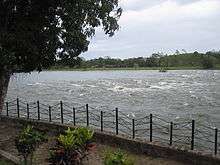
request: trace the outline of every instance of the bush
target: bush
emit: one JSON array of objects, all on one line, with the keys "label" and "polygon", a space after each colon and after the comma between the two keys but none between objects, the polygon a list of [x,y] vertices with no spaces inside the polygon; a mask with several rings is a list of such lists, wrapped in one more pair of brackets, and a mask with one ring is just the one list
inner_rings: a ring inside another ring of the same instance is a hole
[{"label": "bush", "polygon": [[37,131],[34,130],[32,126],[27,126],[27,127],[23,129],[15,140],[15,144],[18,151],[23,157],[24,159],[24,164],[26,165],[27,163],[27,159],[30,154],[31,154],[31,159],[30,164],[32,164],[32,158],[33,152],[34,152],[36,148],[41,142],[46,140],[45,136],[41,133]]},{"label": "bush", "polygon": [[211,57],[207,56],[208,57],[203,57],[202,60],[202,65],[204,69],[210,69],[214,67],[214,65],[213,61]]},{"label": "bush", "polygon": [[129,159],[127,155],[121,151],[119,150],[115,152],[107,152],[105,155],[104,161],[104,165],[134,165],[134,164],[133,160]]},{"label": "bush", "polygon": [[91,141],[93,137],[93,131],[89,130],[90,129],[80,127],[73,130],[72,130],[69,128],[66,130],[64,134],[60,134],[58,138],[57,139],[57,145],[56,147],[51,149],[51,153],[50,162],[53,164],[62,164],[71,165],[80,164],[84,158],[88,155],[88,151],[91,150],[89,149],[95,145],[91,143]]}]

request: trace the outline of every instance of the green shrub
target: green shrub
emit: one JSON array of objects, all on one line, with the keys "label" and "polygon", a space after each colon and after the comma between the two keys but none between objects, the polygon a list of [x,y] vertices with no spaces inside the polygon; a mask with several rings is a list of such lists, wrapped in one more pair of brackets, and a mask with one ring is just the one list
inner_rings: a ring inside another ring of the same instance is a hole
[{"label": "green shrub", "polygon": [[80,127],[73,130],[72,130],[69,128],[66,130],[64,136],[63,134],[59,135],[58,140],[61,146],[65,148],[66,150],[73,149],[79,147],[81,147],[85,145],[92,139],[93,135],[93,131],[90,130],[86,128]]},{"label": "green shrub", "polygon": [[[41,133],[37,131],[34,130],[32,126],[28,126],[22,130],[19,134],[17,138],[16,136],[15,143],[16,147],[20,155],[21,154],[23,156],[24,160],[24,164],[27,164],[27,159],[30,154],[32,155],[36,148],[39,143],[46,140],[45,136]],[[32,158],[31,156],[31,160],[30,164],[32,164]]]},{"label": "green shrub", "polygon": [[119,150],[115,152],[106,152],[104,160],[104,165],[134,165],[134,164],[133,160],[129,159],[127,155],[121,151]]},{"label": "green shrub", "polygon": [[58,164],[56,163],[63,164],[70,164],[72,165],[81,163],[83,158],[85,158],[88,154],[88,150],[91,145],[91,141],[93,137],[93,131],[90,130],[86,128],[80,127],[72,130],[69,128],[66,130],[64,134],[60,134],[58,138],[57,139],[57,145],[56,147],[51,149],[50,158],[50,162],[53,164]]},{"label": "green shrub", "polygon": [[74,135],[76,138],[76,144],[79,146],[85,145],[86,144],[90,142],[90,141],[93,137],[94,132],[88,129],[83,127],[80,127],[76,129],[75,128]]},{"label": "green shrub", "polygon": [[60,134],[62,135],[59,135],[58,140],[60,144],[65,148],[63,149],[69,150],[75,147],[75,140],[74,131],[71,131],[69,127],[68,130],[65,131],[66,134],[64,135]]}]

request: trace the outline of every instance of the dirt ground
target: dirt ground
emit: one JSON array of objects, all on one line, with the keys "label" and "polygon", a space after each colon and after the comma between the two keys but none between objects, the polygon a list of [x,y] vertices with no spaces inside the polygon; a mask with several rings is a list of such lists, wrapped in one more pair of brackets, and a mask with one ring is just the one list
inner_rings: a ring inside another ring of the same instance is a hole
[{"label": "dirt ground", "polygon": [[[15,146],[15,142],[14,141],[20,130],[15,125],[11,124],[10,125],[3,123],[0,119],[0,149],[10,153],[15,156],[21,158],[18,153]],[[162,158],[156,158],[145,155],[138,155],[131,153],[129,153],[125,151],[127,155],[133,159],[135,163],[135,165],[184,165],[184,163]],[[55,139],[54,135],[49,132],[48,135],[48,142],[44,143],[39,146],[34,154],[34,164],[39,165],[46,165],[50,163],[48,163],[49,153],[49,148],[54,145],[55,141]],[[103,162],[104,154],[106,150],[110,150],[114,151],[119,149],[100,144],[96,144],[96,148],[89,154],[88,158],[89,159],[84,161],[84,165],[103,165]]]}]

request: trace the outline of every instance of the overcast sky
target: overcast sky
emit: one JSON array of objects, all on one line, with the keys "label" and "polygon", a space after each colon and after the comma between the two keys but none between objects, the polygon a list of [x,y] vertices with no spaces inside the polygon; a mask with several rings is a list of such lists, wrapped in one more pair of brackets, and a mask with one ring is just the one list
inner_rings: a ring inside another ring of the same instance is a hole
[{"label": "overcast sky", "polygon": [[95,37],[91,41],[88,52],[81,55],[85,58],[88,59],[107,56],[114,58],[124,58],[144,56],[149,56],[155,52],[174,53],[177,49],[180,50],[184,49],[188,52],[195,51],[204,52],[215,49],[216,50],[220,50],[220,0],[120,0],[120,5],[123,9],[123,14],[119,22],[120,30],[114,35],[116,36],[110,38],[104,35],[103,30],[98,29]]}]

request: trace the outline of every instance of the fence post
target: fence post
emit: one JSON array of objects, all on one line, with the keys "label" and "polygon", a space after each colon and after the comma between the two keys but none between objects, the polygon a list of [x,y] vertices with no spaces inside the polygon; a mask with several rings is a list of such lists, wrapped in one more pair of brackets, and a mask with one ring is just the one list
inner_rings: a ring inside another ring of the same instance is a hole
[{"label": "fence post", "polygon": [[101,132],[103,132],[103,111],[101,111],[101,119],[100,117],[101,123]]},{"label": "fence post", "polygon": [[215,128],[215,155],[217,155],[218,147],[218,130],[219,129]]},{"label": "fence post", "polygon": [[73,121],[74,127],[76,124],[75,111],[75,110],[74,106],[73,108]]},{"label": "fence post", "polygon": [[20,117],[19,110],[19,98],[17,98],[17,113],[18,119]]},{"label": "fence post", "polygon": [[40,120],[40,104],[38,100],[37,103],[37,110],[38,116],[38,120]]},{"label": "fence post", "polygon": [[195,127],[195,120],[192,120],[192,129],[191,142],[191,150],[195,149],[194,148],[194,141]]},{"label": "fence post", "polygon": [[152,119],[153,115],[151,113],[150,115],[150,142],[152,142],[152,123],[153,125]]},{"label": "fence post", "polygon": [[115,113],[116,121],[116,135],[118,135],[118,108],[116,108],[115,111],[116,115]]},{"label": "fence post", "polygon": [[61,122],[63,125],[63,103],[64,102],[60,101],[60,106],[61,110],[60,108],[61,112]]},{"label": "fence post", "polygon": [[10,103],[6,102],[6,115],[9,116],[9,104]]},{"label": "fence post", "polygon": [[51,106],[49,106],[49,122],[53,121],[51,119]]},{"label": "fence post", "polygon": [[27,119],[29,119],[29,104],[27,102]]},{"label": "fence post", "polygon": [[87,122],[86,123],[88,128],[89,124],[89,109],[88,111],[89,107],[88,109],[88,104],[86,104],[86,117],[87,121],[86,119]]},{"label": "fence post", "polygon": [[173,131],[173,122],[170,122],[170,147],[172,145]]},{"label": "fence post", "polygon": [[132,119],[132,124],[133,136],[132,136],[134,140],[135,138],[135,119]]}]

